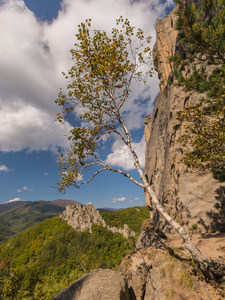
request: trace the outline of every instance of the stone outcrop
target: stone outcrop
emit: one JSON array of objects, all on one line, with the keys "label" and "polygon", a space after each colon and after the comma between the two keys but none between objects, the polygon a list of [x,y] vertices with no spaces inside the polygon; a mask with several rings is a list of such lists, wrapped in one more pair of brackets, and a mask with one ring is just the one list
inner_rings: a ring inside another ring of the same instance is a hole
[{"label": "stone outcrop", "polygon": [[168,63],[168,57],[175,54],[176,44],[177,31],[174,30],[176,20],[176,16],[173,10],[168,16],[161,20],[157,19],[156,24],[156,29],[157,39],[153,49],[154,65],[159,77],[161,85],[161,88],[166,86],[168,78],[172,69],[172,63]]},{"label": "stone outcrop", "polygon": [[136,250],[139,250],[153,246],[157,248],[163,247],[164,245],[163,239],[164,241],[165,235],[161,232],[157,231],[153,225],[150,219],[144,221],[141,228],[139,237],[138,238],[136,244]]},{"label": "stone outcrop", "polygon": [[130,300],[129,293],[127,282],[122,275],[117,274],[115,271],[109,270],[97,269],[85,275],[79,279],[74,283],[67,288],[63,290],[58,294],[51,299],[53,300]]},{"label": "stone outcrop", "polygon": [[64,219],[66,222],[76,230],[79,231],[89,230],[91,233],[92,225],[95,224],[100,225],[115,233],[117,232],[121,234],[125,237],[128,238],[128,236],[135,236],[135,232],[131,231],[128,225],[124,223],[124,228],[120,228],[112,227],[106,225],[105,221],[102,217],[99,212],[92,204],[84,205],[78,203],[78,204],[66,206],[66,210],[61,214],[60,213],[60,218]]},{"label": "stone outcrop", "polygon": [[[181,225],[187,228],[191,228],[194,224],[200,232],[206,232],[225,229],[224,221],[225,193],[225,185],[214,179],[211,173],[202,174],[198,172],[186,172],[186,168],[181,161],[183,150],[178,140],[180,136],[184,133],[184,124],[177,120],[176,115],[178,111],[182,109],[187,105],[197,103],[202,96],[194,92],[184,92],[183,88],[166,83],[168,79],[173,80],[171,73],[172,65],[168,64],[168,56],[175,53],[180,48],[176,41],[177,34],[174,30],[175,17],[173,11],[164,19],[156,23],[157,36],[157,40],[154,48],[155,62],[161,83],[161,89],[159,94],[155,101],[154,114],[146,116],[145,125],[146,152],[145,167],[145,173],[156,195],[168,213]],[[167,232],[171,231],[162,217],[156,212],[153,217],[154,225],[166,230]],[[146,192],[146,203],[149,203],[149,196]],[[186,72],[190,71],[188,66]]]},{"label": "stone outcrop", "polygon": [[147,249],[144,249],[126,257],[122,262],[119,268],[119,274],[123,276],[127,279],[130,293],[130,300],[164,300],[168,299],[175,300],[189,299],[193,300],[206,299],[212,299],[216,300],[223,299],[224,295],[224,285],[219,287],[214,285],[213,282],[207,282],[193,273],[193,268],[185,260],[183,257],[182,250],[177,250],[176,254],[172,248],[168,248],[168,250],[162,249],[156,249],[152,247]]},{"label": "stone outcrop", "polygon": [[[167,240],[163,240],[162,247],[150,247],[139,250],[125,257],[120,264],[118,272],[110,270],[97,269],[83,276],[67,288],[58,293],[52,300],[143,300],[192,300],[207,299],[220,300],[225,299],[225,283],[223,280],[215,282],[211,280],[205,280],[194,264],[188,258],[188,253],[183,246],[181,237],[173,237]],[[225,250],[225,239],[224,235],[212,234],[208,234],[205,239],[202,235],[194,234],[192,238],[196,245],[206,256],[210,256],[214,259],[219,260],[223,263],[225,262],[224,254]],[[145,230],[150,227],[150,224],[145,222],[142,229]]]},{"label": "stone outcrop", "polygon": [[106,224],[104,220],[101,216],[99,212],[92,204],[86,205],[78,204],[74,204],[76,205],[70,205],[66,206],[66,210],[59,216],[63,219],[71,226],[76,230],[79,231],[83,231],[87,229],[91,232],[92,225],[95,224],[101,225],[106,228]]}]

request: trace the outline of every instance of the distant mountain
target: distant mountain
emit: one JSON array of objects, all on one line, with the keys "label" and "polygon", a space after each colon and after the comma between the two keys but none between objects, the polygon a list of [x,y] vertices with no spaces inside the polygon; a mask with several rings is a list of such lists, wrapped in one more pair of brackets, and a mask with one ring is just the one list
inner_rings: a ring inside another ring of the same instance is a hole
[{"label": "distant mountain", "polygon": [[[22,205],[26,203],[33,203],[37,202],[37,201],[31,202],[33,201],[11,201],[13,202],[9,202],[2,204],[0,204],[0,215],[3,211],[4,212]],[[74,200],[61,199],[57,199],[57,200],[50,201],[40,200],[39,201],[43,201],[47,203],[48,201],[48,203],[62,207],[64,207],[64,208],[68,205],[70,205],[78,203],[80,203]]]},{"label": "distant mountain", "polygon": [[10,230],[11,226],[10,223],[9,223],[5,220],[3,220],[0,216],[0,242],[5,241],[9,238],[15,234],[15,233],[11,228]]},{"label": "distant mountain", "polygon": [[0,207],[3,206],[3,210],[0,214],[0,242],[4,241],[15,234],[16,234],[45,220],[53,217],[65,210],[66,206],[78,203],[77,201],[73,200],[58,199],[54,201],[31,201],[27,202],[19,201],[3,204]]},{"label": "distant mountain", "polygon": [[103,208],[97,208],[99,212],[104,212],[113,211],[117,211],[121,209],[117,209],[105,207]]},{"label": "distant mountain", "polygon": [[12,201],[14,202],[3,203],[5,204],[0,204],[0,214],[5,211],[9,210],[22,205],[26,202],[23,201]]},{"label": "distant mountain", "polygon": [[64,207],[64,209],[67,205],[71,205],[79,203],[80,202],[75,201],[75,200],[59,199],[57,200],[51,201],[47,201],[48,203],[53,204],[57,206]]}]

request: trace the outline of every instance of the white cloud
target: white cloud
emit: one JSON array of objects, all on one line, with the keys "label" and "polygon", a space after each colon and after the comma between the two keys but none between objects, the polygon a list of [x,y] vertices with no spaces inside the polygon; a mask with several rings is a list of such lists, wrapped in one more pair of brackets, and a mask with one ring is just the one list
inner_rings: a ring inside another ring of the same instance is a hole
[{"label": "white cloud", "polygon": [[65,136],[71,128],[67,123],[63,126],[53,122],[58,108],[56,106],[54,102],[60,87],[63,86],[62,77],[57,70],[57,60],[48,52],[47,41],[44,36],[44,28],[45,24],[39,23],[31,11],[27,9],[23,1],[18,0],[14,1],[7,1],[0,8],[0,32],[1,38],[0,59],[1,68],[0,73],[0,116],[2,124],[0,131],[0,151],[19,151],[25,148],[32,150],[41,150],[54,149],[58,146],[62,146],[67,144]]},{"label": "white cloud", "polygon": [[82,175],[81,175],[79,176],[78,176],[76,180],[77,182],[82,181],[84,180]]},{"label": "white cloud", "polygon": [[[65,90],[66,83],[61,73],[69,69],[72,63],[69,51],[73,46],[78,24],[88,18],[93,18],[93,28],[104,29],[109,33],[115,24],[115,20],[121,15],[130,19],[132,25],[143,28],[146,34],[152,36],[152,46],[155,39],[155,22],[157,18],[163,17],[166,5],[172,4],[172,0],[167,0],[165,4],[161,4],[156,0],[143,0],[133,3],[129,0],[63,0],[62,9],[55,20],[51,23],[38,21],[22,0],[6,0],[0,2],[0,34],[1,38],[0,57],[0,116],[1,120],[0,135],[0,151],[19,151],[26,148],[30,150],[54,150],[58,146],[67,146],[66,136],[72,127],[67,123],[63,126],[53,121],[59,109],[54,102],[61,86]],[[126,118],[128,129],[140,128],[143,124],[143,115],[151,110],[155,95],[158,91],[157,75],[152,80],[152,88],[144,93],[141,88],[135,88],[130,100],[126,105],[126,109],[130,111]],[[145,99],[150,94],[151,98],[147,104],[135,104],[134,100],[140,96]]]},{"label": "white cloud", "polygon": [[53,122],[53,118],[50,114],[43,110],[41,110],[36,107],[22,103],[18,103],[15,105],[12,104],[12,110],[8,111],[7,107],[3,107],[0,113],[0,117],[2,122],[2,126],[0,128],[0,138],[1,142],[0,149],[2,151],[19,151],[25,148],[29,148],[31,150],[45,150],[50,149],[54,150],[58,146],[66,146],[68,143],[65,134],[70,132],[71,126],[66,122],[63,128],[59,123]]},{"label": "white cloud", "polygon": [[9,203],[19,201],[23,201],[19,198],[15,198],[11,200],[10,200],[7,202],[5,203]]},{"label": "white cloud", "polygon": [[46,173],[43,174],[46,176],[48,176],[50,174],[46,172]]},{"label": "white cloud", "polygon": [[0,165],[0,171],[10,172],[8,171],[10,171],[8,167],[5,165]]},{"label": "white cloud", "polygon": [[[134,160],[130,152],[128,147],[122,142],[120,140],[116,140],[112,146],[112,153],[110,153],[107,157],[105,161],[108,164],[112,166],[119,167],[123,168],[126,172],[130,170],[135,169],[134,162]],[[139,159],[141,167],[144,168],[145,157],[145,143],[144,136],[139,143],[132,143],[132,145]]]},{"label": "white cloud", "polygon": [[141,200],[137,197],[136,197],[129,201],[129,202],[133,203],[133,202]]},{"label": "white cloud", "polygon": [[114,203],[118,202],[122,202],[126,201],[126,197],[121,197],[117,198],[113,198],[112,202]]},{"label": "white cloud", "polygon": [[17,192],[21,193],[23,191],[33,191],[34,189],[33,188],[29,188],[26,186],[22,187],[22,188],[17,190]]}]

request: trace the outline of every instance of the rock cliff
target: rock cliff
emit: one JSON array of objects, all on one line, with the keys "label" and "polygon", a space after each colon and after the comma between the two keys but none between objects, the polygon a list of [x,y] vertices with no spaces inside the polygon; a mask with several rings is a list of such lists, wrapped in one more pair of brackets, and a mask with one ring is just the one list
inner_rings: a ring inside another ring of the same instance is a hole
[{"label": "rock cliff", "polygon": [[[211,173],[202,174],[198,172],[190,173],[185,171],[185,166],[180,162],[182,157],[183,151],[178,139],[184,131],[184,126],[176,117],[177,112],[189,104],[195,104],[202,96],[194,92],[184,92],[182,87],[178,87],[167,83],[169,77],[171,82],[173,79],[171,73],[173,66],[168,63],[168,56],[175,53],[179,50],[179,46],[176,40],[177,33],[174,29],[175,21],[175,15],[173,10],[167,17],[162,20],[158,20],[156,24],[157,38],[154,48],[155,66],[158,73],[161,84],[160,92],[155,101],[154,114],[146,116],[145,125],[146,152],[145,167],[145,173],[157,196],[169,214],[181,225],[187,228],[197,227],[200,232],[206,232],[225,229],[224,222],[224,213],[221,217],[221,212],[224,211],[225,197],[225,185],[214,179]],[[156,212],[153,217],[155,226],[163,228],[168,232],[172,230]],[[149,197],[146,193],[146,203],[149,203]]]},{"label": "rock cliff", "polygon": [[91,233],[92,225],[94,224],[101,225],[114,233],[117,232],[121,234],[126,238],[130,235],[135,237],[135,232],[131,231],[128,225],[124,223],[124,228],[108,227],[110,226],[106,225],[105,221],[102,217],[97,209],[91,204],[85,205],[80,204],[76,204],[74,205],[70,205],[66,206],[66,210],[59,216],[63,219],[71,226],[76,230],[79,231],[89,230]]}]

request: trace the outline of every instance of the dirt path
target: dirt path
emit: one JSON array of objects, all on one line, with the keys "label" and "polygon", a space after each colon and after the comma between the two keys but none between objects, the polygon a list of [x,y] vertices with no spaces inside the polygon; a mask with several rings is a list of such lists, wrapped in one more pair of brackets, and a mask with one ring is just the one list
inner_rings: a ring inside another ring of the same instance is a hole
[{"label": "dirt path", "polygon": [[[225,233],[221,234],[216,233],[214,234],[194,234],[192,235],[192,239],[193,241],[206,257],[225,263]],[[171,247],[184,247],[182,239],[178,236],[167,239],[169,240],[168,241],[168,246]]]}]

